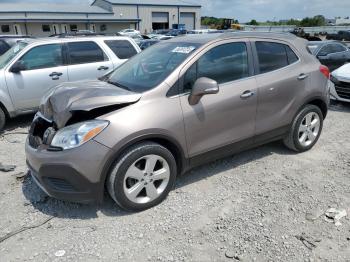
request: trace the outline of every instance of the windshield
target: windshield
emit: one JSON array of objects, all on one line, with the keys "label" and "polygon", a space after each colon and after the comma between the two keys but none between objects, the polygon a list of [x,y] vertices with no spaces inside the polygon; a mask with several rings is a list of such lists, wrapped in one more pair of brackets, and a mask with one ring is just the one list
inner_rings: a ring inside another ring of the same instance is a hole
[{"label": "windshield", "polygon": [[141,93],[149,90],[157,86],[177,68],[195,49],[199,47],[199,44],[190,43],[172,42],[163,42],[149,48],[132,58],[113,72],[107,80],[108,82],[117,86],[134,92]]},{"label": "windshield", "polygon": [[24,42],[19,42],[15,45],[5,53],[1,56],[0,57],[0,69],[3,69],[14,57],[28,45],[28,43]]}]

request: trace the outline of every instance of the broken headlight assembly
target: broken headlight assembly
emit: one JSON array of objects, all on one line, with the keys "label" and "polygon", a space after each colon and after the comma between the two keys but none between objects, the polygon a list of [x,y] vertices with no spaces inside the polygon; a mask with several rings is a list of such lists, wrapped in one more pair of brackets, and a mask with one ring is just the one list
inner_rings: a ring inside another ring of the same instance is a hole
[{"label": "broken headlight assembly", "polygon": [[90,121],[82,122],[60,129],[55,135],[51,143],[51,147],[58,148],[65,150],[75,148],[80,146],[89,141],[95,137],[100,133],[108,126],[109,122],[101,120],[92,120]]}]

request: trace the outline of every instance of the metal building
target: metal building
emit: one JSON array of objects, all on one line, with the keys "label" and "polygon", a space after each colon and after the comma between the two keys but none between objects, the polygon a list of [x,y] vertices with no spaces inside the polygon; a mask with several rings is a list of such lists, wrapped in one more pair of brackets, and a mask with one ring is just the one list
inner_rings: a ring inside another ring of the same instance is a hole
[{"label": "metal building", "polygon": [[24,1],[21,3],[0,3],[0,34],[26,34],[36,36],[44,36],[81,30],[91,30],[100,33],[115,33],[123,29],[131,28],[140,30],[143,33],[148,33],[154,30],[160,29],[185,28],[188,30],[199,29],[201,17],[200,12],[202,6],[191,3],[186,0],[95,0],[89,5],[87,0],[85,4],[53,4],[49,3],[43,4],[39,3],[35,4]]}]

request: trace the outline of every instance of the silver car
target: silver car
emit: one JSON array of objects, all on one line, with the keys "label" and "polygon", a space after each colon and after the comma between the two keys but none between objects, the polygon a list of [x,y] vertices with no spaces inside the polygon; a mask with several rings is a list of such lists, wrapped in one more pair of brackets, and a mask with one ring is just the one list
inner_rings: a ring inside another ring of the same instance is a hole
[{"label": "silver car", "polygon": [[91,79],[96,79],[119,66],[128,59],[141,51],[137,44],[131,39],[127,37],[115,37],[96,37],[33,39],[22,41],[13,47],[0,58],[0,130],[4,127],[6,118],[15,116],[37,110],[41,99],[50,89],[64,82]]}]

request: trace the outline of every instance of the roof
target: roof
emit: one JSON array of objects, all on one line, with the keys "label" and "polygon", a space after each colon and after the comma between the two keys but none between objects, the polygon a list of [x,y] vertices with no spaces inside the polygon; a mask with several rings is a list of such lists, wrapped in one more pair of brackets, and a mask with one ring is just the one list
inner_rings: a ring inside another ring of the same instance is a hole
[{"label": "roof", "polygon": [[84,37],[73,37],[63,38],[49,37],[37,38],[33,38],[23,39],[22,43],[23,42],[25,42],[29,44],[34,44],[32,43],[39,44],[59,43],[74,42],[84,41],[99,40],[128,40],[132,41],[129,37],[123,36],[88,36]]},{"label": "roof", "polygon": [[300,38],[299,38],[292,34],[288,33],[284,33],[262,32],[250,32],[238,31],[236,32],[219,33],[201,34],[196,34],[177,37],[174,38],[166,41],[179,42],[190,42],[194,43],[205,44],[214,40],[218,39],[218,40],[222,39],[239,38],[252,38],[250,37],[264,38],[280,40],[288,40],[290,41],[295,40],[306,41]]},{"label": "roof", "polygon": [[104,1],[108,2],[112,4],[127,5],[132,5],[151,6],[181,6],[196,7],[200,7],[202,6],[198,4],[190,1],[184,0],[106,0]]},{"label": "roof", "polygon": [[38,4],[28,3],[24,2],[17,3],[19,2],[13,3],[0,3],[0,13],[22,13],[26,12],[31,13],[78,13],[101,14],[111,14],[111,12],[104,9],[100,7],[94,5],[90,6],[88,3],[84,4],[55,4],[51,3],[51,4],[42,3]]}]

